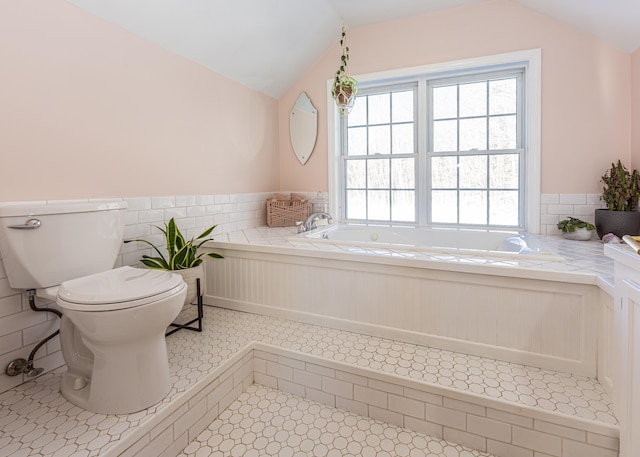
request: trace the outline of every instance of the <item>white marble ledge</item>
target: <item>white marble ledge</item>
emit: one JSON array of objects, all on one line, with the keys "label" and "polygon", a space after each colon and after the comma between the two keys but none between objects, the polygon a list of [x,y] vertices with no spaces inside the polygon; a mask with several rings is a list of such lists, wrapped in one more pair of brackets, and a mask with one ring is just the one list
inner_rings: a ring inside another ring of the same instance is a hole
[{"label": "white marble ledge", "polygon": [[631,247],[624,243],[617,245],[610,245],[606,246],[604,250],[604,254],[615,261],[623,263],[627,266],[635,269],[640,271],[640,255],[634,251]]},{"label": "white marble ledge", "polygon": [[435,262],[441,268],[453,271],[470,272],[478,272],[481,267],[484,274],[490,274],[596,285],[609,294],[613,296],[613,260],[604,255],[603,244],[600,240],[584,241],[570,241],[558,236],[544,236],[540,237],[555,254],[566,259],[566,262],[549,261],[542,256],[538,260],[528,256],[522,259],[515,257],[504,258],[443,253],[366,247],[345,246],[322,243],[296,242],[294,238],[297,232],[296,227],[285,227],[271,228],[264,226],[222,234],[207,245],[213,249],[222,248],[229,242],[242,249],[268,247],[295,249],[298,255],[311,255],[320,251],[331,257],[346,254],[365,255],[379,258],[381,262],[389,262],[396,263],[405,260],[413,265],[422,263],[432,268]]}]

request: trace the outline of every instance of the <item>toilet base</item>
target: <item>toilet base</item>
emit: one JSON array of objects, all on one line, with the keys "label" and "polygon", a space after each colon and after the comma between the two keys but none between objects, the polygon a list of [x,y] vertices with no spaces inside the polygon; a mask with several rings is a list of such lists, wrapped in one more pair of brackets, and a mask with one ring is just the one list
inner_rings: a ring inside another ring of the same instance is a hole
[{"label": "toilet base", "polygon": [[[184,282],[176,294],[136,307],[103,312],[84,311],[66,308],[61,325],[61,344],[63,356],[67,365],[67,372],[63,375],[60,389],[63,396],[72,403],[86,410],[102,414],[130,414],[150,407],[164,399],[172,387],[165,336],[166,328],[179,313],[183,305],[186,289]],[[66,304],[61,299],[58,303]]]},{"label": "toilet base", "polygon": [[118,355],[112,347],[107,358],[94,351],[94,368],[90,379],[78,373],[67,372],[62,377],[60,389],[63,396],[72,403],[86,410],[102,414],[129,414],[148,408],[161,401],[170,392],[171,384],[165,342],[163,336],[155,341],[149,342],[146,348],[139,347],[132,351],[130,347],[123,347]]}]

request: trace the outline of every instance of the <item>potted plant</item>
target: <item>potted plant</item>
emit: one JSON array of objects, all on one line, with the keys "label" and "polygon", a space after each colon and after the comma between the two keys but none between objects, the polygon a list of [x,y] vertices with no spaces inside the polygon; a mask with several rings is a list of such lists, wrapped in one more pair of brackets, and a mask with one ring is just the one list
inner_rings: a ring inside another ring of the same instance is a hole
[{"label": "potted plant", "polygon": [[593,224],[569,216],[568,218],[561,221],[557,224],[557,228],[563,232],[563,237],[567,239],[585,241],[590,239],[595,228]]},{"label": "potted plant", "polygon": [[339,68],[336,72],[332,88],[332,95],[342,116],[348,114],[353,106],[358,89],[356,80],[350,76],[348,71],[349,49],[346,45],[346,29],[343,25],[340,43],[342,49],[341,62]]},{"label": "potted plant", "polygon": [[625,235],[640,235],[640,213],[636,209],[640,193],[640,176],[637,170],[629,172],[619,159],[617,164],[612,164],[602,177],[603,189],[601,198],[608,208],[595,210],[595,224],[598,235],[601,239],[605,234],[612,233],[621,238]]},{"label": "potted plant", "polygon": [[209,228],[197,237],[187,240],[178,228],[174,218],[170,218],[164,229],[155,225],[164,234],[166,245],[167,257],[165,257],[159,248],[149,241],[142,239],[125,240],[124,243],[139,242],[148,244],[157,252],[158,256],[143,255],[140,262],[149,268],[172,271],[182,276],[188,288],[185,304],[190,303],[196,298],[197,293],[196,280],[203,277],[203,267],[202,263],[204,257],[223,258],[219,253],[210,253],[198,252],[202,245],[212,238],[205,238],[215,229],[216,225]]}]

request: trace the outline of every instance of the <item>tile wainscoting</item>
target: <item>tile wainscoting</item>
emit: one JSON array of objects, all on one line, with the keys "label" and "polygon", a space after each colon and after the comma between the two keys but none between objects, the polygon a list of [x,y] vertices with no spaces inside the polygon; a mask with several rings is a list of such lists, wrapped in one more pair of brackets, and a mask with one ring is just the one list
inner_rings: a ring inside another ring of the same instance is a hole
[{"label": "tile wainscoting", "polygon": [[545,235],[560,235],[561,231],[557,227],[557,223],[569,216],[578,218],[594,224],[595,210],[604,207],[604,205],[600,198],[600,194],[542,194],[540,199],[541,203],[540,224],[540,234]]}]

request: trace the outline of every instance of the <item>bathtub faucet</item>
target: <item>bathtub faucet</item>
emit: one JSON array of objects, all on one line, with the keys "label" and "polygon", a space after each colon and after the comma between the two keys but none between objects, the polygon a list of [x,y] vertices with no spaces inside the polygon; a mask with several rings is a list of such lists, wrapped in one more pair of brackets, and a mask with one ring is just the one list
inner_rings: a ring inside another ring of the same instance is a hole
[{"label": "bathtub faucet", "polygon": [[316,220],[322,217],[330,221],[332,220],[332,216],[328,213],[324,212],[319,212],[321,213],[314,213],[309,216],[306,221],[304,225],[305,231],[316,229],[317,227]]}]

